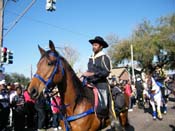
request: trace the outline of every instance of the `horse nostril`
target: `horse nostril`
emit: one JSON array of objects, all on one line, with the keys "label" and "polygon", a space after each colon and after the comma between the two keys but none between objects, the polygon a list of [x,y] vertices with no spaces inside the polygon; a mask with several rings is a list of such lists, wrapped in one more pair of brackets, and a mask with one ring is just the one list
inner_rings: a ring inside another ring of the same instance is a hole
[{"label": "horse nostril", "polygon": [[38,94],[38,93],[36,89],[34,87],[31,91],[31,95],[34,99]]}]

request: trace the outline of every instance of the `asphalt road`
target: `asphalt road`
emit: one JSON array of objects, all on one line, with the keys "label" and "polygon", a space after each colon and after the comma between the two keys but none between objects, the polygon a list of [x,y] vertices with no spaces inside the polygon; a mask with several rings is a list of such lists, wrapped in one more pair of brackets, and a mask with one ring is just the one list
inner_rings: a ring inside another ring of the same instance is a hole
[{"label": "asphalt road", "polygon": [[[153,120],[152,117],[151,109],[147,103],[146,106],[146,110],[144,111],[143,109],[139,109],[137,106],[133,108],[133,111],[128,113],[129,121],[130,125],[127,127],[126,131],[175,131],[175,99],[173,95],[171,95],[169,99],[168,106],[168,111],[166,115],[163,114],[163,120]],[[48,131],[53,131],[52,127],[51,129],[46,130]],[[102,130],[105,131],[110,131],[108,130]]]},{"label": "asphalt road", "polygon": [[167,114],[165,116],[163,113],[163,120],[158,120],[160,119],[154,120],[152,118],[152,110],[150,109],[148,103],[146,106],[146,110],[145,113],[143,109],[138,109],[137,107],[133,109],[133,112],[129,112],[128,117],[129,115],[129,119],[130,125],[127,129],[127,131],[175,131],[175,99],[173,95],[171,95],[169,99],[168,106]]}]

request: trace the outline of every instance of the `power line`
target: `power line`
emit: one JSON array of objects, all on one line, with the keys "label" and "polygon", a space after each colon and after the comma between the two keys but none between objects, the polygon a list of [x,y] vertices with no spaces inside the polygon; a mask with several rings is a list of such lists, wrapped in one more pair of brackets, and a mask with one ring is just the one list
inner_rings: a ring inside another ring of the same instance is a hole
[{"label": "power line", "polygon": [[3,37],[5,37],[14,27],[18,22],[25,14],[33,5],[36,1],[37,0],[31,0],[33,1],[29,4],[30,5],[26,7],[26,8],[17,18],[12,24],[5,34],[4,35]]},{"label": "power line", "polygon": [[[90,36],[84,33],[74,31],[64,27],[59,27],[61,26],[56,25],[46,22],[45,22],[41,20],[36,19],[29,17],[25,17],[29,19],[28,20],[41,24],[49,26],[54,28],[68,32],[73,34],[80,35],[84,37],[90,37]],[[8,10],[8,12],[12,13],[16,15],[20,15],[16,13]]]}]

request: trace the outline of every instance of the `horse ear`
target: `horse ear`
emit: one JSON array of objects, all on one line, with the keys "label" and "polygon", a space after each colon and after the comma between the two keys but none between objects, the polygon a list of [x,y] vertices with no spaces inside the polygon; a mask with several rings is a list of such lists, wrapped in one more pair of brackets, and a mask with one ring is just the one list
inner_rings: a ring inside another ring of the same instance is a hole
[{"label": "horse ear", "polygon": [[44,55],[46,51],[38,45],[38,48],[42,56]]},{"label": "horse ear", "polygon": [[53,51],[55,51],[55,47],[54,43],[50,40],[49,41],[49,48]]}]

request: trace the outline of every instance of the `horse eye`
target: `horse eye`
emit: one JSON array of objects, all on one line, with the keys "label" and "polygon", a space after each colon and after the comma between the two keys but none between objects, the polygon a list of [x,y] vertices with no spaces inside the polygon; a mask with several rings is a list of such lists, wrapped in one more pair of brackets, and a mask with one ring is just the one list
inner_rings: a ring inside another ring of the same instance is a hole
[{"label": "horse eye", "polygon": [[53,62],[48,62],[48,66],[52,66],[53,64]]}]

